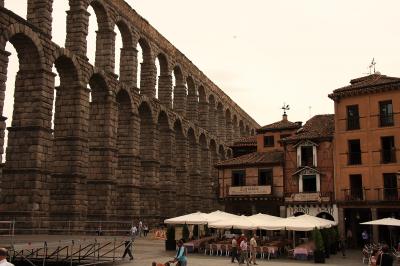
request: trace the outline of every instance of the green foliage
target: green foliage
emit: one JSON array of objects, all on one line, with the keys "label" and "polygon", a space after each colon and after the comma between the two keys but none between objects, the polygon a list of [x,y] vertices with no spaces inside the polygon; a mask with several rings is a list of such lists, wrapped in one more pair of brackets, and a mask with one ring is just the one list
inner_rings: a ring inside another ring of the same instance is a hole
[{"label": "green foliage", "polygon": [[205,236],[210,236],[210,230],[208,226],[208,224],[207,224],[204,226]]},{"label": "green foliage", "polygon": [[166,238],[167,236],[167,241],[175,241],[175,227],[170,225],[167,227]]},{"label": "green foliage", "polygon": [[190,236],[189,228],[187,224],[186,223],[183,227],[182,236],[185,242],[189,240],[189,234]]},{"label": "green foliage", "polygon": [[330,228],[325,228],[321,230],[320,230],[322,238],[324,245],[325,250],[330,250],[330,246],[332,242],[331,237]]},{"label": "green foliage", "polygon": [[315,244],[315,250],[318,251],[324,251],[324,243],[320,230],[319,230],[316,228],[315,227],[312,233],[312,238]]}]

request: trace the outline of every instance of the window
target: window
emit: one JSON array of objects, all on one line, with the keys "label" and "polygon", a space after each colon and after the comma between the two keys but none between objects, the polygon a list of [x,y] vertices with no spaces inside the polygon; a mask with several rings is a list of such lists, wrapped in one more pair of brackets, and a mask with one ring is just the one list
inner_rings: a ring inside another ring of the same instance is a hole
[{"label": "window", "polygon": [[232,186],[245,186],[245,176],[246,178],[245,170],[234,170],[236,171],[232,171]]},{"label": "window", "polygon": [[363,200],[363,196],[362,179],[362,175],[358,174],[354,174],[356,175],[351,175],[349,176],[350,180],[350,199],[355,200]]},{"label": "window", "polygon": [[397,177],[396,173],[385,173],[384,175],[383,173],[384,189],[383,193],[384,197],[384,200],[398,200],[398,192],[397,181]]},{"label": "window", "polygon": [[385,137],[381,137],[381,162],[384,163],[392,163],[396,162],[396,151],[395,147],[394,138],[393,136],[389,136]]},{"label": "window", "polygon": [[313,156],[313,146],[301,146],[301,167],[308,166],[312,167],[313,165],[314,167]]},{"label": "window", "polygon": [[316,175],[303,175],[302,178],[303,188],[303,192],[308,193],[313,192],[317,192],[317,179]]},{"label": "window", "polygon": [[349,105],[351,106],[347,106],[347,130],[353,130],[360,129],[358,105]]},{"label": "window", "polygon": [[272,186],[273,182],[273,170],[271,169],[261,169],[259,172],[259,178],[258,185],[261,186]]},{"label": "window", "polygon": [[354,140],[349,140],[348,143],[348,164],[351,165],[357,165],[362,163],[361,154],[360,140],[358,139]]},{"label": "window", "polygon": [[274,136],[264,136],[264,147],[273,147],[274,145]]},{"label": "window", "polygon": [[394,124],[393,110],[392,101],[390,100],[386,101],[379,102],[379,113],[380,123],[380,127],[393,126]]}]

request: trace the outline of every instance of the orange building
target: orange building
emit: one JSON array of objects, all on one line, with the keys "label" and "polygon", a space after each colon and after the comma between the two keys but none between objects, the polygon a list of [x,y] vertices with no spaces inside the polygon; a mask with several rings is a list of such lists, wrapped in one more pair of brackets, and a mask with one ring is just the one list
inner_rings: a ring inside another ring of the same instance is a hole
[{"label": "orange building", "polygon": [[348,231],[352,231],[353,239],[359,243],[361,232],[366,229],[372,235],[374,241],[385,239],[388,235],[387,228],[374,226],[372,230],[367,226],[359,226],[360,222],[387,217],[393,217],[400,218],[399,178],[400,166],[399,160],[400,130],[400,79],[379,74],[373,74],[368,76],[351,80],[350,85],[336,90],[328,96],[335,101],[335,132],[334,136],[335,142],[334,156],[335,166],[335,191],[339,212],[339,223],[341,235],[346,235]]},{"label": "orange building", "polygon": [[[221,162],[216,165],[219,171],[219,176],[220,198],[224,203],[226,211],[239,214],[254,214],[260,212],[278,216],[286,216],[286,211],[283,203],[284,193],[284,151],[280,140],[288,137],[292,135],[301,127],[301,123],[288,121],[285,113],[283,119],[277,122],[263,127],[257,130],[257,134],[254,139],[247,138],[234,144],[233,149],[233,154],[238,156]],[[256,144],[256,152],[254,150],[254,144]]]},{"label": "orange building", "polygon": [[338,221],[338,211],[337,207],[334,203],[334,170],[333,153],[334,115],[317,115],[308,120],[302,128],[297,130],[295,134],[282,140],[284,147],[285,163],[284,172],[284,181],[285,201],[287,216],[306,214],[328,219]]}]

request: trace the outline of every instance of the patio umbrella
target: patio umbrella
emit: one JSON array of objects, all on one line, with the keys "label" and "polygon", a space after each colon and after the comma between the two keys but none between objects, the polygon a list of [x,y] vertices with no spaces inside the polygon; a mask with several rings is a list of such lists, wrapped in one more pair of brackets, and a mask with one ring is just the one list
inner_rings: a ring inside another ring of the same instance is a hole
[{"label": "patio umbrella", "polygon": [[360,223],[360,224],[367,225],[378,225],[395,226],[400,226],[400,221],[399,219],[391,218],[384,218],[382,219],[374,220],[367,222]]},{"label": "patio umbrella", "polygon": [[215,222],[210,222],[208,226],[211,228],[228,229],[232,229],[230,228],[237,229],[252,230],[257,229],[257,225],[248,217],[243,215],[226,219]]},{"label": "patio umbrella", "polygon": [[279,217],[260,213],[247,217],[253,222],[254,222],[258,229],[265,230],[280,230],[285,229],[283,222],[286,219]]},{"label": "patio umbrella", "polygon": [[193,213],[168,219],[164,220],[164,223],[169,224],[182,224],[197,225],[206,224],[208,223],[210,219],[208,215],[208,214],[200,212],[197,212]]},{"label": "patio umbrella", "polygon": [[315,228],[320,229],[325,228],[329,228],[333,226],[337,225],[337,223],[333,221],[305,214],[304,215],[288,217],[282,221],[282,223],[287,230],[300,231],[310,231],[314,229]]}]

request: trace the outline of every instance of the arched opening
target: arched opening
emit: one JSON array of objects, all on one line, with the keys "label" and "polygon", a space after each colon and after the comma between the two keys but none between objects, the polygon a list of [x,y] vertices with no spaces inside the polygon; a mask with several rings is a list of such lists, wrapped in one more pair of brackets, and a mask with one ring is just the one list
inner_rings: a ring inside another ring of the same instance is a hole
[{"label": "arched opening", "polygon": [[186,108],[187,90],[184,82],[184,78],[180,67],[176,65],[173,71],[173,74],[175,82],[173,97],[173,109],[178,113],[181,115],[186,116]]},{"label": "arched opening", "polygon": [[245,130],[245,132],[246,136],[250,135],[250,130],[248,125],[246,125]]},{"label": "arched opening", "polygon": [[296,212],[292,215],[295,217],[300,216],[306,214],[303,212]]},{"label": "arched opening", "polygon": [[238,120],[236,114],[234,114],[233,117],[233,141],[235,141],[239,139],[240,137],[240,130],[238,124]]},{"label": "arched opening", "polygon": [[218,102],[217,109],[217,121],[218,125],[217,129],[218,137],[220,141],[225,141],[225,129],[226,123],[224,115],[224,110],[223,106],[221,102]]},{"label": "arched opening", "polygon": [[175,176],[176,184],[176,193],[180,193],[182,200],[176,201],[176,215],[182,215],[187,213],[186,205],[189,201],[189,188],[187,168],[188,148],[186,137],[184,135],[183,129],[180,120],[176,120],[174,124],[175,146],[174,163],[176,172]]},{"label": "arched opening", "polygon": [[229,149],[227,151],[227,159],[233,158],[232,157],[232,151],[233,150]]},{"label": "arched opening", "polygon": [[53,41],[61,46],[64,46],[66,38],[67,19],[67,15],[66,11],[69,10],[69,1],[53,1],[52,22],[52,39]]},{"label": "arched opening", "polygon": [[155,98],[155,92],[156,80],[157,70],[155,65],[155,61],[152,59],[152,55],[150,46],[145,39],[141,38],[138,43],[137,47],[138,53],[138,63],[139,61],[138,70],[138,86],[140,89],[140,94],[145,95],[151,98]]},{"label": "arched opening", "polygon": [[175,198],[176,194],[175,187],[175,169],[172,165],[172,158],[174,141],[174,137],[173,132],[170,130],[167,113],[161,111],[158,117],[157,128],[158,135],[159,137],[157,150],[158,152],[160,168],[159,173],[159,184],[160,188],[159,203],[161,218],[160,216],[161,221],[170,217],[174,217],[176,208],[175,203]]},{"label": "arched opening", "polygon": [[226,109],[225,114],[225,128],[226,138],[225,138],[228,144],[231,144],[233,139],[233,133],[232,122],[231,113],[229,109]]},{"label": "arched opening", "polygon": [[333,216],[329,213],[325,212],[321,212],[319,213],[315,216],[321,218],[326,219],[331,221],[335,221]]},{"label": "arched opening", "polygon": [[210,159],[210,153],[208,147],[206,138],[204,134],[201,134],[199,139],[200,149],[200,172],[201,176],[200,181],[200,195],[202,195],[202,200],[203,204],[201,204],[202,209],[199,211],[208,212],[212,211],[213,193],[212,195],[213,187],[213,183],[211,178]]},{"label": "arched opening", "polygon": [[206,97],[205,90],[203,86],[200,86],[198,90],[199,98],[199,123],[201,128],[208,130],[208,105]]},{"label": "arched opening", "polygon": [[[140,125],[140,146],[139,151],[141,163],[140,176],[140,185],[142,189],[140,191],[140,200],[141,206],[139,215],[149,217],[149,219],[154,219],[157,215],[159,200],[158,202],[159,194],[159,186],[158,182],[159,164],[156,159],[157,158],[156,151],[157,153],[156,144],[155,123],[153,122],[152,113],[150,106],[147,102],[143,102],[139,107]],[[153,223],[159,221],[152,220]]]},{"label": "arched opening", "polygon": [[239,123],[239,127],[240,137],[244,137],[245,135],[245,131],[244,124],[242,120],[240,120]]},{"label": "arched opening", "polygon": [[137,82],[136,70],[137,66],[137,51],[133,43],[133,38],[132,33],[127,23],[122,20],[118,20],[115,26],[119,29],[116,31],[115,50],[115,73],[119,75],[119,81],[128,87],[138,87]]},{"label": "arched opening", "polygon": [[90,64],[94,66],[95,65],[96,55],[96,46],[97,48],[96,41],[96,33],[99,29],[98,30],[99,26],[97,22],[98,20],[96,16],[96,13],[92,6],[88,6],[87,12],[91,15],[89,17],[88,32],[87,39],[86,37],[87,43],[87,51],[86,55],[88,59]]},{"label": "arched opening", "polygon": [[195,85],[193,78],[189,76],[186,81],[187,86],[188,90],[187,107],[187,119],[196,124],[198,123],[198,108],[199,98]]},{"label": "arched opening", "polygon": [[171,96],[172,92],[172,78],[169,72],[168,63],[166,56],[163,54],[159,54],[156,59],[157,73],[157,85],[156,98],[158,98],[162,104],[163,104],[171,108],[172,104]]},{"label": "arched opening", "polygon": [[200,181],[199,183],[200,178],[199,165],[200,167],[199,156],[199,149],[195,134],[193,129],[189,127],[188,134],[189,156],[190,160],[188,161],[189,173],[189,185],[191,198],[190,201],[189,212],[193,212],[200,209],[200,196],[199,191]]},{"label": "arched opening", "polygon": [[219,145],[219,152],[218,150],[219,154],[219,161],[222,161],[226,159],[225,149],[224,149],[223,145]]},{"label": "arched opening", "polygon": [[251,136],[254,136],[255,134],[255,129],[253,129],[255,128],[251,129]]},{"label": "arched opening", "polygon": [[208,124],[209,124],[208,128],[212,135],[217,136],[217,122],[216,111],[215,100],[214,95],[211,94],[208,99],[209,105],[209,109],[208,113],[209,117]]}]

